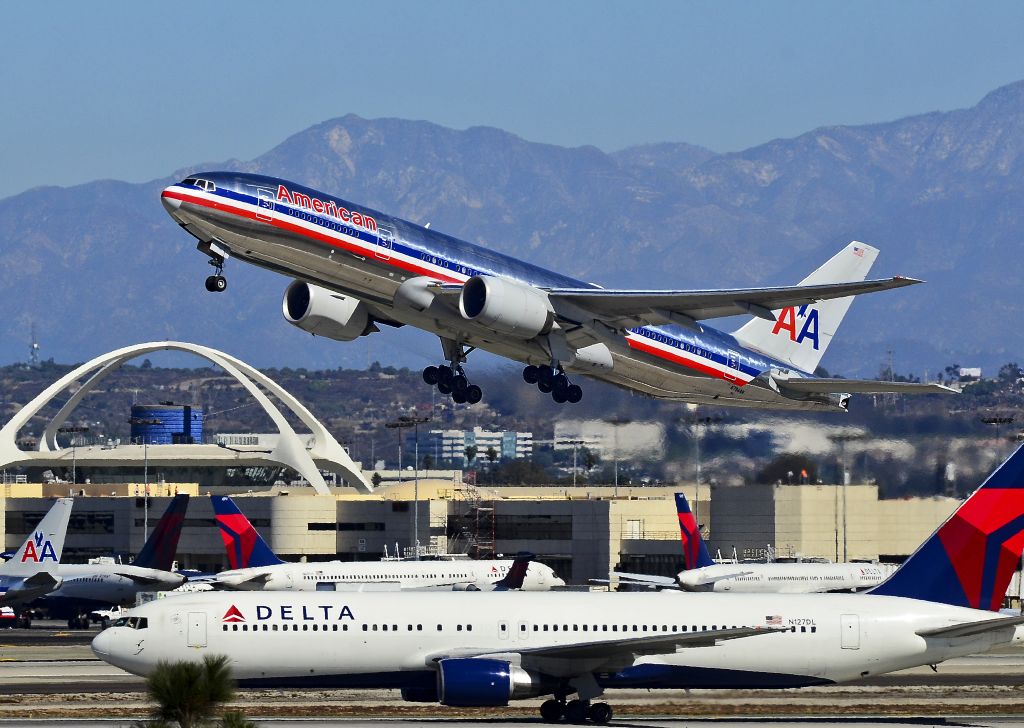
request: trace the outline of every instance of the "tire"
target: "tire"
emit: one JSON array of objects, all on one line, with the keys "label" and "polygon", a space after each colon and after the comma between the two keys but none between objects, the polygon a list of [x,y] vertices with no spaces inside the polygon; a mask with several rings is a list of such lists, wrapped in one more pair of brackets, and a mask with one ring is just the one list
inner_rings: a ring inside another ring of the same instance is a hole
[{"label": "tire", "polygon": [[[536,384],[538,380],[538,367],[532,365],[528,365],[523,369],[522,376],[525,382],[532,385]],[[556,701],[548,701],[551,702],[558,702]]]},{"label": "tire", "polygon": [[453,400],[456,404],[465,404],[467,401],[466,394],[464,390],[453,390],[451,395]]},{"label": "tire", "polygon": [[537,386],[540,392],[547,394],[552,392],[552,388],[550,382],[538,381]]},{"label": "tire", "polygon": [[215,276],[208,276],[205,281],[205,287],[208,292],[216,292],[216,289],[214,281]]},{"label": "tire", "polygon": [[574,404],[578,403],[582,400],[583,394],[582,388],[578,385],[573,384],[568,387],[566,394],[566,398],[568,402]]},{"label": "tire", "polygon": [[452,394],[452,389],[450,385],[443,382],[438,382],[437,387],[438,390],[441,394],[448,395]]},{"label": "tire", "polygon": [[468,404],[476,404],[480,402],[482,398],[482,391],[480,387],[476,385],[470,385],[465,392]]},{"label": "tire", "polygon": [[564,393],[570,385],[570,383],[567,377],[564,373],[559,373],[552,378],[552,391],[561,391]]},{"label": "tire", "polygon": [[554,373],[552,369],[548,367],[538,368],[538,374],[537,383],[542,392],[550,392],[553,385],[554,377]]},{"label": "tire", "polygon": [[444,384],[449,388],[449,392],[451,391],[451,387],[454,377],[454,373],[450,367],[442,366],[438,368],[438,376],[437,381],[438,385]]},{"label": "tire", "polygon": [[613,714],[612,707],[606,703],[600,702],[591,705],[588,711],[588,717],[590,721],[597,725],[606,725],[612,720]]},{"label": "tire", "polygon": [[432,386],[438,384],[438,367],[434,366],[428,366],[423,370],[422,375],[423,381],[427,384]]},{"label": "tire", "polygon": [[451,383],[453,393],[454,392],[458,392],[465,393],[465,392],[469,385],[468,379],[461,373],[455,375]]},{"label": "tire", "polygon": [[559,404],[563,404],[567,402],[567,398],[565,392],[558,390],[552,390],[551,394],[553,401]]},{"label": "tire", "polygon": [[588,717],[588,706],[582,701],[577,699],[568,702],[565,707],[564,716],[567,723],[578,724],[582,724],[586,722]]},{"label": "tire", "polygon": [[553,699],[548,699],[540,707],[540,714],[543,721],[550,723],[557,723],[561,721],[564,711],[564,707],[562,703]]},{"label": "tire", "polygon": [[218,275],[214,277],[214,288],[215,292],[222,292],[226,290],[227,286],[227,282],[225,276]]}]

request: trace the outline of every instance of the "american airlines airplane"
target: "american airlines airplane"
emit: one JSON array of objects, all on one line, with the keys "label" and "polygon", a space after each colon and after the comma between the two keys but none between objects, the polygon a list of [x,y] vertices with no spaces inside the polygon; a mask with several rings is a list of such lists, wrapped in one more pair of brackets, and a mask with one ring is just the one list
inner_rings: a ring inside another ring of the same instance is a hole
[{"label": "american airlines airplane", "polygon": [[605,702],[591,702],[609,688],[789,688],[840,683],[1024,642],[1024,617],[996,613],[1024,547],[1024,449],[1018,449],[887,581],[863,594],[790,594],[642,593],[318,594],[208,592],[155,601],[134,610],[92,640],[97,657],[135,674],[148,675],[160,661],[199,661],[210,655],[227,655],[234,676],[246,685],[400,688],[406,701],[437,701],[450,706],[504,706],[514,699],[551,695],[540,709],[546,721],[608,723],[613,712]]},{"label": "american airlines airplane", "polygon": [[[439,336],[445,363],[425,368],[422,378],[458,403],[481,401],[481,389],[470,382],[463,364],[477,347],[526,364],[522,377],[560,403],[581,401],[583,391],[568,375],[581,374],[655,397],[722,405],[821,411],[846,410],[851,392],[951,392],[939,385],[819,378],[812,375],[855,295],[919,283],[906,277],[864,280],[879,251],[854,241],[796,286],[729,290],[612,290],[580,281],[283,179],[227,172],[202,172],[164,189],[161,202],[173,219],[195,238],[217,272],[206,281],[208,291],[225,291],[224,264],[230,256],[295,278],[283,294],[284,319],[309,333],[345,342],[380,330],[379,326],[414,326]],[[701,321],[739,314],[753,314],[753,319],[730,335],[707,326]]]},{"label": "american airlines airplane", "polygon": [[231,499],[225,496],[211,496],[217,520],[232,569],[218,574],[209,582],[214,588],[242,590],[289,591],[350,591],[410,589],[418,590],[479,591],[518,589],[529,591],[544,591],[565,584],[550,567],[532,560],[532,556],[515,559],[391,561],[287,563],[278,558]]},{"label": "american airlines airplane", "polygon": [[58,588],[61,584],[62,578],[57,571],[62,552],[73,503],[72,498],[63,498],[55,501],[47,513],[10,559],[0,565],[0,605],[11,609],[20,626],[29,627],[30,617],[21,614],[22,608],[34,600]]},{"label": "american airlines airplane", "polygon": [[88,627],[89,611],[114,605],[134,603],[139,592],[169,590],[181,585],[186,578],[171,571],[189,497],[186,493],[174,497],[152,533],[132,563],[57,564],[55,572],[61,581],[58,587],[38,599],[33,605],[44,608],[51,618],[66,618],[70,628]]},{"label": "american airlines airplane", "polygon": [[658,576],[615,572],[622,583],[661,588],[680,588],[690,591],[777,593],[787,594],[842,591],[861,591],[878,585],[891,574],[896,566],[890,564],[801,562],[795,563],[752,563],[718,564],[710,556],[685,496],[678,492],[675,497],[682,539],[684,568],[675,579]]}]

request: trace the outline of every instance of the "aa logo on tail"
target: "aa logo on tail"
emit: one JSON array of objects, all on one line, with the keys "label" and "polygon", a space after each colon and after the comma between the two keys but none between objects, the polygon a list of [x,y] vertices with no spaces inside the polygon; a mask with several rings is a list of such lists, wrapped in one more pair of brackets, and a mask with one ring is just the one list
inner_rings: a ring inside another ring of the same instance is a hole
[{"label": "aa logo on tail", "polygon": [[[805,339],[812,341],[814,350],[819,350],[819,336],[818,329],[819,319],[817,309],[804,305],[798,308],[792,307],[783,308],[772,329],[772,334],[777,335],[783,331],[787,332],[791,341],[802,344]],[[798,333],[798,318],[803,319],[802,325]]]},{"label": "aa logo on tail", "polygon": [[58,562],[54,547],[50,541],[45,539],[44,534],[40,532],[36,532],[31,540],[27,541],[23,552],[21,558],[22,563],[29,561],[39,563],[49,560],[55,563]]}]

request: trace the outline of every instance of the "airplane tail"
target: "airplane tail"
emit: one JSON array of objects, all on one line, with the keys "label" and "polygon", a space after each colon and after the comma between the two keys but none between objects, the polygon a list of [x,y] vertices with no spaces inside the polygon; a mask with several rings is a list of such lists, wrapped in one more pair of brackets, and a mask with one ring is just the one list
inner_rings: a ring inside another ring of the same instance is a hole
[{"label": "airplane tail", "polygon": [[250,522],[240,511],[229,496],[211,496],[216,517],[231,569],[268,566],[285,563],[275,555]]},{"label": "airplane tail", "polygon": [[132,563],[137,566],[168,571],[172,569],[177,547],[180,537],[189,499],[189,494],[179,494],[174,497],[144,545]]},{"label": "airplane tail", "polygon": [[16,576],[32,575],[42,571],[53,571],[60,562],[67,528],[74,500],[70,498],[63,498],[55,501],[48,512],[26,539],[10,560],[0,566],[0,574]]},{"label": "airplane tail", "polygon": [[517,554],[508,572],[504,578],[494,584],[494,591],[518,590],[522,588],[529,566],[530,562],[535,559],[535,554],[523,551]]},{"label": "airplane tail", "polygon": [[714,565],[715,563],[710,556],[706,546],[700,534],[699,527],[686,499],[682,493],[676,493],[675,498],[677,512],[680,528],[684,561],[683,571]]},{"label": "airplane tail", "polygon": [[[734,332],[736,340],[743,345],[809,373],[814,372],[853,300],[853,296],[842,298],[817,302],[798,307],[789,307],[773,312],[778,319],[774,322],[760,318],[753,319]],[[866,278],[878,254],[877,248],[854,241],[801,281],[799,285],[809,285],[860,281]]]},{"label": "airplane tail", "polygon": [[1010,581],[1024,551],[1024,446],[1021,446],[988,477],[983,483],[887,580],[868,592],[872,594],[906,597],[971,608],[998,611]]}]

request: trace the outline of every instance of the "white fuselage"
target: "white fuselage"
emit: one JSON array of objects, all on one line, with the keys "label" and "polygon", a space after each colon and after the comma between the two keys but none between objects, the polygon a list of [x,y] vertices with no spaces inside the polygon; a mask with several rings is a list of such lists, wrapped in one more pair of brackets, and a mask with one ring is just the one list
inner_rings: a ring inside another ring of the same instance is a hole
[{"label": "white fuselage", "polygon": [[62,580],[59,588],[47,595],[47,599],[81,600],[109,605],[134,603],[136,595],[141,592],[173,589],[184,582],[185,578],[172,572],[124,564],[59,564],[54,572]]},{"label": "white fuselage", "polygon": [[792,594],[839,591],[860,591],[879,585],[896,567],[890,564],[828,563],[799,562],[795,563],[774,563],[762,564],[752,563],[718,564],[680,572],[676,578],[684,589],[695,591]]},{"label": "white fuselage", "polygon": [[[391,585],[399,589],[492,590],[497,582],[504,578],[512,564],[513,560],[426,560],[418,561],[340,562],[292,563],[219,572],[214,582],[230,588],[244,590],[291,591],[345,591],[365,585]],[[522,587],[525,591],[541,591],[566,584],[547,565],[531,561]]]},{"label": "white fuselage", "polygon": [[[319,684],[400,687],[428,684],[440,657],[488,655],[518,663],[525,669],[563,677],[593,673],[601,687],[791,687],[847,681],[970,654],[1021,641],[1024,633],[1011,626],[964,638],[920,637],[918,631],[993,619],[993,613],[910,599],[867,595],[746,595],[670,593],[386,593],[310,594],[209,592],[154,601],[130,612],[138,628],[114,626],[95,637],[92,650],[102,659],[135,674],[148,675],[159,661],[198,660],[207,655],[227,655],[234,677],[257,684]],[[735,627],[788,627],[786,632],[768,633],[701,647],[681,647],[664,654],[637,654],[624,659],[616,643],[639,637]],[[585,657],[533,661],[532,649],[605,641],[616,658],[604,661],[591,650]]]}]

